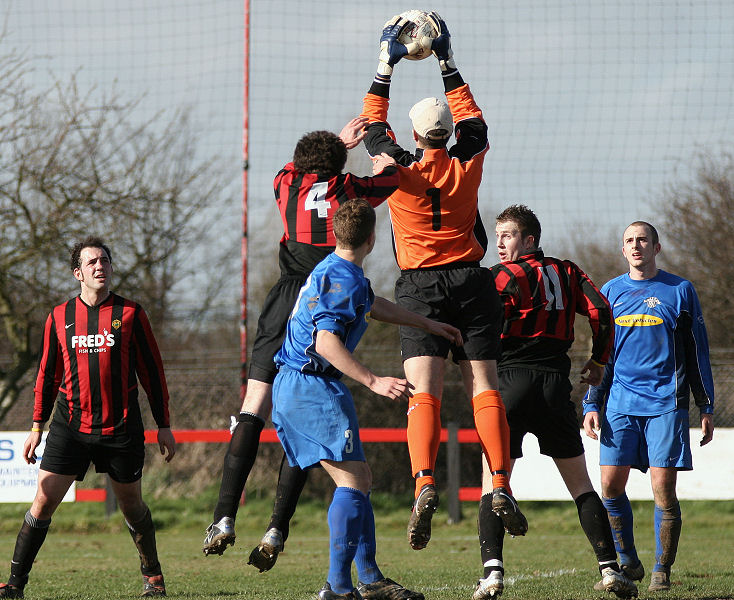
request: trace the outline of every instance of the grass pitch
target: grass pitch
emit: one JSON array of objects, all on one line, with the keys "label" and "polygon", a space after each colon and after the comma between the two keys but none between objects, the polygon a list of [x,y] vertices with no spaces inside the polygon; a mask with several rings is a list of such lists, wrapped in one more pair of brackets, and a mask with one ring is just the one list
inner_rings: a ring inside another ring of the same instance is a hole
[{"label": "grass pitch", "polygon": [[[246,563],[249,553],[262,534],[271,508],[269,500],[255,500],[242,507],[237,521],[237,543],[221,556],[204,557],[201,547],[214,495],[205,499],[149,501],[158,529],[158,546],[170,598],[312,600],[326,578],[328,567],[328,529],[326,523],[326,503],[304,502],[296,514],[286,548],[272,571],[260,574]],[[137,556],[120,514],[105,518],[102,505],[62,505],[57,512],[48,537],[37,559],[25,596],[30,600],[98,600],[133,598],[142,591]],[[598,576],[594,556],[578,523],[574,503],[570,502],[526,502],[521,504],[531,526],[526,538],[506,538],[504,559],[506,570],[504,599],[613,599],[591,589]],[[385,575],[425,594],[427,600],[470,599],[481,566],[476,531],[476,503],[463,504],[464,519],[460,524],[447,524],[445,510],[440,507],[434,518],[433,537],[426,550],[411,551],[405,535],[410,503],[376,496],[374,500],[377,524],[378,561]],[[668,593],[648,593],[649,573],[640,586],[640,598],[713,600],[734,598],[734,502],[682,502],[683,533],[672,575],[673,589]],[[653,508],[650,502],[634,502],[636,539],[640,556],[648,572],[654,562]],[[27,505],[0,505],[0,559],[8,567],[17,532]],[[0,573],[0,581],[6,580],[7,573]]]}]

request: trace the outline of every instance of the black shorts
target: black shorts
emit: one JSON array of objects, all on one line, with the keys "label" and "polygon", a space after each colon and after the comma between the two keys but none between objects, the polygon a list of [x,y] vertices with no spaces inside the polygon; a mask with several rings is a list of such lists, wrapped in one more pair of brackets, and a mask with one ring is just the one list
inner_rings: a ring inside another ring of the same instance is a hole
[{"label": "black shorts", "polygon": [[256,336],[253,345],[249,369],[248,378],[266,383],[272,384],[277,373],[277,368],[272,360],[281,347],[284,339],[288,319],[292,311],[301,288],[304,284],[307,276],[282,276],[275,284],[266,297],[258,323]]},{"label": "black shorts", "polygon": [[529,432],[537,437],[541,454],[554,458],[572,458],[583,454],[584,450],[575,406],[570,399],[572,386],[567,375],[558,372],[546,371],[517,367],[511,367],[499,370],[499,389],[506,408],[508,422],[510,429],[510,449],[511,459],[520,458],[522,454],[522,443],[524,435]]},{"label": "black shorts", "polygon": [[419,356],[437,356],[446,358],[451,348],[454,361],[465,360],[491,360],[499,358],[502,321],[502,306],[490,271],[482,267],[461,267],[431,270],[414,270],[402,272],[395,285],[396,303],[407,309],[435,320],[453,325],[461,331],[464,342],[463,347],[455,347],[447,340],[421,329],[400,326],[402,360]]},{"label": "black shorts", "polygon": [[141,479],[145,454],[143,433],[133,436],[116,436],[112,439],[106,439],[85,441],[63,424],[52,421],[48,433],[40,467],[43,470],[62,475],[75,475],[78,481],[82,481],[91,463],[95,465],[96,473],[108,473],[113,480],[120,483],[131,483]]}]

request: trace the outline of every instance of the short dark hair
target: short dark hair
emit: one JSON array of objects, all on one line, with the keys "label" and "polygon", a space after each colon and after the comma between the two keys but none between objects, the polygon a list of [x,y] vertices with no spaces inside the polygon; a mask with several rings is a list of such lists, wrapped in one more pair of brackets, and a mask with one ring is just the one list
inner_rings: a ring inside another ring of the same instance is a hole
[{"label": "short dark hair", "polygon": [[72,271],[81,267],[81,253],[84,248],[99,248],[105,251],[111,263],[112,261],[112,256],[109,248],[100,237],[92,236],[88,236],[88,237],[76,243],[72,248],[70,254],[70,265]]},{"label": "short dark hair", "polygon": [[364,199],[359,198],[348,200],[339,206],[333,217],[333,231],[339,245],[351,249],[356,249],[366,242],[375,229],[376,215],[373,207]]},{"label": "short dark hair", "polygon": [[314,173],[320,176],[332,177],[341,173],[346,163],[347,157],[347,150],[346,146],[339,136],[331,132],[321,130],[305,134],[298,142],[294,150],[293,161],[295,169],[303,173]]},{"label": "short dark hair", "polygon": [[509,221],[513,222],[517,225],[522,237],[524,238],[530,235],[534,236],[535,246],[539,248],[541,233],[541,225],[536,215],[530,208],[525,205],[511,205],[502,211],[496,218],[497,223]]},{"label": "short dark hair", "polygon": [[629,224],[625,230],[632,226],[639,226],[646,227],[650,234],[651,240],[654,245],[659,243],[659,237],[658,233],[656,229],[653,225],[648,222],[644,221],[636,221]]},{"label": "short dark hair", "polygon": [[420,135],[416,133],[417,138],[420,145],[426,148],[431,149],[440,149],[446,147],[451,136],[450,133],[444,138],[427,138]]}]

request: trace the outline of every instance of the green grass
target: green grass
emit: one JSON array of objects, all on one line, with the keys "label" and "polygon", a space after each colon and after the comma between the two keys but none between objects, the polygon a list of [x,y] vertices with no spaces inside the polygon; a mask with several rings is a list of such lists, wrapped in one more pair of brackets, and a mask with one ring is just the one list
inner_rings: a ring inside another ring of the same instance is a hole
[{"label": "green grass", "polygon": [[[260,574],[245,562],[262,533],[271,509],[269,500],[253,500],[240,510],[237,523],[237,545],[222,556],[205,557],[200,550],[214,497],[213,493],[204,498],[149,501],[158,529],[158,544],[170,598],[306,600],[313,597],[325,580],[328,567],[328,533],[325,503],[305,501],[296,514],[286,549],[271,572]],[[129,598],[139,595],[140,583],[137,557],[119,513],[107,520],[99,504],[61,505],[46,542],[39,555],[26,590],[26,599],[106,599]],[[527,537],[505,540],[506,585],[504,599],[593,599],[612,598],[591,588],[598,577],[592,553],[578,523],[574,504],[570,502],[526,502],[522,505],[531,525]],[[481,570],[476,529],[476,504],[463,504],[465,518],[460,524],[447,525],[445,509],[435,515],[432,541],[424,551],[411,551],[405,538],[409,500],[375,496],[378,542],[378,560],[385,575],[425,594],[428,600],[469,599]],[[711,599],[734,598],[734,502],[683,502],[683,533],[672,577],[672,592],[654,595],[647,592],[647,575],[640,588],[640,598]],[[635,502],[635,530],[640,555],[648,571],[654,561],[652,503]],[[27,505],[0,505],[0,559],[8,566],[15,538]]]}]

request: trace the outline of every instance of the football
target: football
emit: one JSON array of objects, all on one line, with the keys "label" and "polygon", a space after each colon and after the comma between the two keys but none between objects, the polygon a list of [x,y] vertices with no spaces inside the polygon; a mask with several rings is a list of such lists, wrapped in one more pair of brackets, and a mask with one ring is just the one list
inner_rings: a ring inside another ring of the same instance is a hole
[{"label": "football", "polygon": [[421,60],[426,58],[431,55],[431,41],[440,35],[434,23],[429,17],[426,11],[413,9],[402,13],[399,16],[411,22],[411,25],[407,26],[397,40],[407,47],[409,53],[405,58],[411,60]]}]

